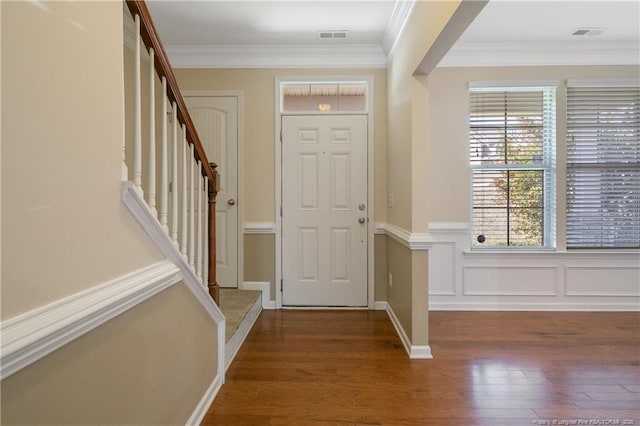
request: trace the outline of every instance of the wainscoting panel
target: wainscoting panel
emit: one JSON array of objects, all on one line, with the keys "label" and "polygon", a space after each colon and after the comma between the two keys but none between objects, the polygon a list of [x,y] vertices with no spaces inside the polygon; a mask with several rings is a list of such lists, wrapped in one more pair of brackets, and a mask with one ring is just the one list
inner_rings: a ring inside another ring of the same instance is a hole
[{"label": "wainscoting panel", "polygon": [[471,233],[468,224],[454,223],[430,223],[427,238],[431,244],[429,251],[429,309],[434,310],[513,310],[568,311],[640,311],[640,251],[575,251],[565,252],[539,251],[471,251]]},{"label": "wainscoting panel", "polygon": [[463,270],[463,294],[469,296],[558,296],[558,269],[553,266],[532,266],[518,265],[510,266],[494,265],[468,266],[464,265]]},{"label": "wainscoting panel", "polygon": [[603,265],[601,266],[566,266],[566,284],[565,295],[570,296],[616,297],[640,297],[640,267],[617,266]]},{"label": "wainscoting panel", "polygon": [[456,244],[453,242],[444,242],[442,243],[434,244],[429,253],[429,294],[434,295],[455,296],[456,292],[455,286],[456,280]]}]

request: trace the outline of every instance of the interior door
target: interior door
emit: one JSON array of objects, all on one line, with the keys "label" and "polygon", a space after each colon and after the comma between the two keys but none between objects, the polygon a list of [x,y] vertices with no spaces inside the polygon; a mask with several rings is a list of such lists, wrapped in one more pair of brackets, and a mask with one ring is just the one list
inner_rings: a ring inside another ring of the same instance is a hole
[{"label": "interior door", "polygon": [[367,306],[367,300],[367,117],[354,115],[345,116],[326,115],[322,116],[282,116],[282,250],[283,306]]},{"label": "interior door", "polygon": [[186,96],[185,101],[209,160],[217,164],[220,177],[220,191],[217,196],[216,221],[217,282],[222,287],[238,288],[238,215],[239,201],[237,197],[238,193],[238,98],[233,96]]}]

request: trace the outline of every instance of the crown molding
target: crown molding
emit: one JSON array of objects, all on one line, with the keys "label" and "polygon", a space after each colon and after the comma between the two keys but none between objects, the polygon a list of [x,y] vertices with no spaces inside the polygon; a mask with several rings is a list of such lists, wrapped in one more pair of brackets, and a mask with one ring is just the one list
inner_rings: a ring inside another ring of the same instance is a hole
[{"label": "crown molding", "polygon": [[542,66],[565,65],[640,65],[640,52],[638,44],[633,42],[573,41],[575,42],[525,42],[459,43],[451,49],[438,65],[440,67],[468,67],[491,66]]},{"label": "crown molding", "polygon": [[396,2],[390,18],[385,29],[382,41],[383,49],[388,59],[391,56],[397,44],[397,42],[413,10],[417,0],[396,0]]},{"label": "crown molding", "polygon": [[167,46],[166,50],[173,68],[386,68],[386,57],[381,45],[331,45],[241,45],[207,46]]}]

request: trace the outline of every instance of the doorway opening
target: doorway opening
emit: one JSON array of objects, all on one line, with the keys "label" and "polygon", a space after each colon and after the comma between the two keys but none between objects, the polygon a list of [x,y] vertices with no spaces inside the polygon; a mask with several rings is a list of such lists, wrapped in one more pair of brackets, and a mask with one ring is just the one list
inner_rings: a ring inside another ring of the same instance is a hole
[{"label": "doorway opening", "polygon": [[373,78],[369,76],[346,78],[276,78],[276,307],[326,307],[373,308],[373,235],[374,231],[373,152]]}]

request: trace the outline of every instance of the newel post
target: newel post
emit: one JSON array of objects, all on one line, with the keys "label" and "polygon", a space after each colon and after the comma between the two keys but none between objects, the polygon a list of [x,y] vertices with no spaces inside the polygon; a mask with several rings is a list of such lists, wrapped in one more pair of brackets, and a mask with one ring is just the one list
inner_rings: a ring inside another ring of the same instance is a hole
[{"label": "newel post", "polygon": [[217,172],[217,165],[214,163],[210,163],[214,173],[213,182],[209,183],[208,198],[208,242],[209,252],[208,261],[208,290],[215,303],[219,306],[219,288],[216,276],[216,197],[219,190],[219,175]]}]

